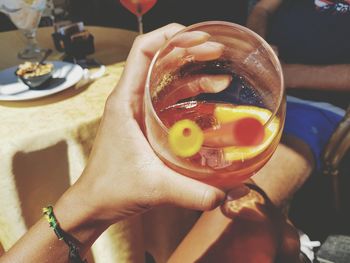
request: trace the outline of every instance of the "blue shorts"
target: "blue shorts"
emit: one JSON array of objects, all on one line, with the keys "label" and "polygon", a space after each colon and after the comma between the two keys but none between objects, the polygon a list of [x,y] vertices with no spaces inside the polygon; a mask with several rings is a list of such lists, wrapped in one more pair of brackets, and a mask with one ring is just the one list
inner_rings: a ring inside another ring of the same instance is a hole
[{"label": "blue shorts", "polygon": [[294,136],[305,142],[310,148],[314,156],[316,168],[319,169],[322,167],[322,153],[332,134],[333,133],[345,114],[345,111],[328,103],[308,101],[296,98],[291,96],[287,96],[287,106],[286,119],[284,129],[284,134]]}]

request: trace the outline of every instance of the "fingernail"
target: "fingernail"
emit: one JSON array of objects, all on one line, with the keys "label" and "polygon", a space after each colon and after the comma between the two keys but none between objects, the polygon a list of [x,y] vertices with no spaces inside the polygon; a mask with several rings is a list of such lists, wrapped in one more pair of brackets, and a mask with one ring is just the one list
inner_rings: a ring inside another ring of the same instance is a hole
[{"label": "fingernail", "polygon": [[249,193],[250,189],[247,186],[243,185],[236,188],[230,190],[227,195],[226,199],[227,201],[231,201],[236,200],[244,196]]},{"label": "fingernail", "polygon": [[217,93],[225,89],[230,84],[232,80],[232,76],[230,75],[216,75],[212,76],[204,77],[200,80],[200,85],[203,91],[210,93]]},{"label": "fingernail", "polygon": [[188,48],[187,47],[187,52],[195,56],[195,60],[200,61],[208,61],[218,59],[223,53],[225,46],[219,43],[215,42],[208,41],[204,43],[199,45]]},{"label": "fingernail", "polygon": [[192,47],[203,43],[207,41],[210,37],[211,36],[207,33],[202,31],[193,31],[191,32],[185,32],[176,36],[173,40],[172,43],[172,45],[179,47],[184,48]]}]

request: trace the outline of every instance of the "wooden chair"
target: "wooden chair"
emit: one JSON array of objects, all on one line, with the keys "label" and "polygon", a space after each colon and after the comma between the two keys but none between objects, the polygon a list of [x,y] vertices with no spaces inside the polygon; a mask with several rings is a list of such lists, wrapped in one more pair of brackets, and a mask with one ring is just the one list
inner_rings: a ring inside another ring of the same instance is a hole
[{"label": "wooden chair", "polygon": [[[331,137],[325,149],[323,156],[324,164],[324,174],[331,177],[334,199],[335,211],[339,213],[343,213],[346,205],[349,209],[350,205],[345,203],[344,204],[345,198],[344,197],[345,195],[349,196],[349,194],[344,192],[343,187],[341,187],[341,183],[346,175],[340,173],[340,166],[345,156],[349,153],[350,147],[350,106],[349,106],[343,119]],[[344,173],[350,173],[350,171],[348,171]]]}]

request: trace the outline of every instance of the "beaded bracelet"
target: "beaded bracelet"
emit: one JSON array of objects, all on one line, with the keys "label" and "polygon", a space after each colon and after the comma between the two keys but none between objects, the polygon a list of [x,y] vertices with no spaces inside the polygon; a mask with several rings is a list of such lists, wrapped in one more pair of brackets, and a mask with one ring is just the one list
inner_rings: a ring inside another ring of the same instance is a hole
[{"label": "beaded bracelet", "polygon": [[74,243],[67,233],[66,233],[61,229],[57,220],[54,214],[52,205],[47,207],[43,208],[43,213],[45,217],[49,223],[50,227],[53,228],[54,231],[56,235],[59,240],[62,240],[68,245],[69,249],[69,262],[74,263],[87,263],[87,260],[82,260],[79,253],[79,249]]}]

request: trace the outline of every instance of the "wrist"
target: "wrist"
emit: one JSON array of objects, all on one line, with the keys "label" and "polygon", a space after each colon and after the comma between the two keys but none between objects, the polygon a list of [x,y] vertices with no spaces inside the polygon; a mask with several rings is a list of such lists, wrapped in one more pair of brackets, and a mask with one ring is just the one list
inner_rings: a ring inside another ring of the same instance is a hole
[{"label": "wrist", "polygon": [[246,26],[258,34],[262,37],[265,38],[266,36],[267,20],[268,22],[269,15],[268,11],[266,9],[262,8],[256,6],[252,11],[248,17],[247,21]]},{"label": "wrist", "polygon": [[297,67],[293,64],[288,64],[280,63],[282,64],[282,68],[285,81],[285,84],[286,88],[297,88],[297,85],[295,81],[298,76],[295,74],[297,74],[296,69],[297,71]]},{"label": "wrist", "polygon": [[89,205],[88,195],[79,189],[79,186],[75,185],[66,191],[58,201],[54,207],[54,212],[62,230],[73,237],[78,240],[83,250],[86,246],[90,246],[109,226],[109,224],[105,222],[99,221],[96,219],[95,212],[92,206]]}]

